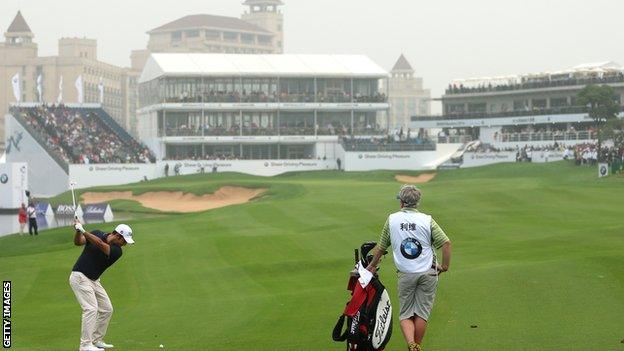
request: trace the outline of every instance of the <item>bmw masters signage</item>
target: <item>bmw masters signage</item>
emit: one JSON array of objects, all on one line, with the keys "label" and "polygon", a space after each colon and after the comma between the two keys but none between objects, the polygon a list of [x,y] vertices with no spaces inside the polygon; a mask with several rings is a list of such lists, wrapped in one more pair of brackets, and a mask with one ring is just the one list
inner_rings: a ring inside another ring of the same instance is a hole
[{"label": "bmw masters signage", "polygon": [[598,168],[598,176],[601,177],[607,177],[609,174],[609,167],[608,163],[599,163]]}]

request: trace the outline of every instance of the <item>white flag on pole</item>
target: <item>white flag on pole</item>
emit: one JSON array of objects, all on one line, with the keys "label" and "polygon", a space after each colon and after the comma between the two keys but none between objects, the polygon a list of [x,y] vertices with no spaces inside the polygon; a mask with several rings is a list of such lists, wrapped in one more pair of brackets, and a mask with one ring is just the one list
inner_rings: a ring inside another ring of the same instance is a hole
[{"label": "white flag on pole", "polygon": [[21,101],[21,94],[20,77],[19,73],[16,73],[12,78],[11,80],[13,91],[14,96],[16,101],[19,102]]},{"label": "white flag on pole", "polygon": [[40,73],[37,78],[37,87],[38,97],[38,101],[41,102],[43,101],[42,88],[42,76]]},{"label": "white flag on pole", "polygon": [[77,90],[78,102],[78,103],[82,104],[83,102],[83,80],[82,75],[79,75],[76,80],[75,82],[75,86]]},{"label": "white flag on pole", "polygon": [[63,100],[63,76],[61,76],[60,79],[58,89],[59,87],[59,94],[57,100],[57,104],[61,104]]},{"label": "white flag on pole", "polygon": [[98,83],[99,95],[99,100],[100,104],[103,104],[104,96],[104,88],[103,79],[104,78],[100,77],[99,84]]}]

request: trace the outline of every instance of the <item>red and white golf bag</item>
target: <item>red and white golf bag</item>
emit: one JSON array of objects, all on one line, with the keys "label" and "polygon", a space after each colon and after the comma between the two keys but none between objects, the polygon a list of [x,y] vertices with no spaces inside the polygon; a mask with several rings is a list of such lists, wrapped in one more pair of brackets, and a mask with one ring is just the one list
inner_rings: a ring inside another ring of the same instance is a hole
[{"label": "red and white golf bag", "polygon": [[[372,278],[364,288],[358,280],[359,276],[357,269],[351,273],[347,289],[351,292],[351,298],[333,330],[332,337],[333,341],[347,341],[347,350],[377,351],[382,350],[389,341],[392,333],[392,305],[387,291],[376,274]],[[375,245],[375,243],[365,243],[361,248],[362,258],[358,259],[357,249],[355,250],[356,261],[360,261],[361,267],[366,267],[372,258],[368,253]],[[345,321],[346,319],[346,328],[343,333]]]}]

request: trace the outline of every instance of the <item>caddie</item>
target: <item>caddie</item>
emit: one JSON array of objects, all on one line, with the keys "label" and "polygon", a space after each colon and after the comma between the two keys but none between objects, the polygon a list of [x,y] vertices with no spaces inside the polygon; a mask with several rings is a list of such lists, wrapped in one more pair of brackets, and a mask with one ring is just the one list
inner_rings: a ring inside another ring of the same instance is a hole
[{"label": "caddie", "polygon": [[[422,351],[421,345],[434,302],[438,282],[438,278],[441,273],[448,271],[451,258],[451,243],[446,234],[431,216],[416,210],[421,198],[421,191],[413,185],[404,185],[397,196],[401,209],[389,215],[383,228],[372,260],[367,269],[374,273],[383,253],[387,248],[392,247],[393,256],[398,273],[398,293],[400,309],[400,326],[410,351]],[[442,249],[442,264],[437,263],[435,249]]]},{"label": "caddie", "polygon": [[133,243],[132,230],[128,225],[120,224],[112,232],[108,234],[98,230],[87,232],[80,222],[76,220],[74,242],[76,246],[85,246],[74,266],[69,279],[70,285],[82,309],[81,337],[79,351],[100,351],[114,346],[103,341],[113,310],[111,302],[106,291],[100,283],[100,278],[104,271],[118,260],[122,255],[122,246]]}]

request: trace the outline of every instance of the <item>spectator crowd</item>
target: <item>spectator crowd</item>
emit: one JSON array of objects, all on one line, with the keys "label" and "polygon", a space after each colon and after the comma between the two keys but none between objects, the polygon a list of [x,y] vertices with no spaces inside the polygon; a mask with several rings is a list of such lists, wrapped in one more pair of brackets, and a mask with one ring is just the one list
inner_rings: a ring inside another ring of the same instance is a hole
[{"label": "spectator crowd", "polygon": [[568,75],[560,77],[553,77],[549,75],[545,75],[540,77],[522,78],[520,82],[516,83],[509,82],[502,84],[494,84],[484,82],[475,86],[465,86],[462,84],[449,84],[446,90],[446,94],[458,94],[471,93],[492,92],[516,90],[533,89],[554,87],[580,85],[616,83],[624,82],[624,72],[616,72],[618,73],[605,74],[601,76],[582,76]]},{"label": "spectator crowd", "polygon": [[360,93],[352,94],[348,92],[330,92],[332,93],[319,92],[315,95],[313,91],[307,92],[284,92],[248,91],[244,89],[241,91],[218,91],[212,90],[201,93],[196,93],[184,92],[178,96],[171,96],[167,97],[167,102],[176,103],[275,103],[279,102],[284,103],[347,103],[351,102],[358,103],[378,103],[387,102],[387,98],[384,93],[362,94]]},{"label": "spectator crowd", "polygon": [[156,162],[149,149],[132,138],[124,139],[102,120],[96,111],[89,111],[84,109],[68,108],[63,105],[52,105],[27,108],[21,108],[14,110],[21,118],[35,133],[40,142],[44,143],[48,150],[68,164],[117,163],[145,163]]}]

